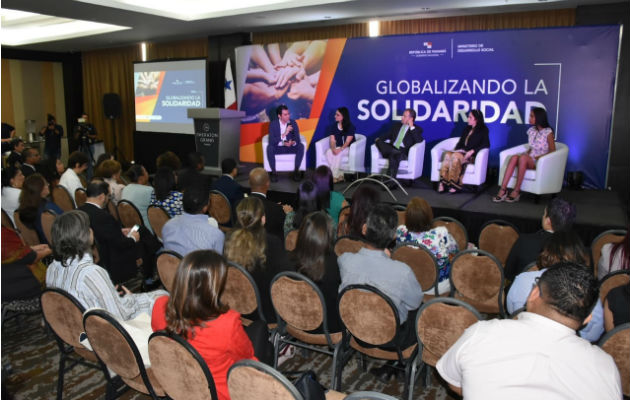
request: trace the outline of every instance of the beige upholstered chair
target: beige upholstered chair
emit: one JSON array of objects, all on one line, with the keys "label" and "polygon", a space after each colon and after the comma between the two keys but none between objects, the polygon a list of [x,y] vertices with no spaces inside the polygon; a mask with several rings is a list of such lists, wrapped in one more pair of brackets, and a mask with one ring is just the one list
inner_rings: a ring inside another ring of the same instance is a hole
[{"label": "beige upholstered chair", "polygon": [[162,207],[155,205],[150,205],[147,211],[148,219],[152,229],[156,236],[162,241],[162,228],[170,218],[169,214]]},{"label": "beige upholstered chair", "polygon": [[26,245],[31,246],[35,245],[40,244],[39,236],[35,230],[28,227],[21,221],[20,215],[19,211],[14,211],[14,221],[17,229]]},{"label": "beige upholstered chair", "polygon": [[400,261],[408,265],[414,273],[423,291],[427,292],[434,289],[434,295],[429,295],[425,294],[424,302],[435,296],[439,296],[438,289],[439,268],[437,260],[433,254],[424,247],[420,246],[418,247],[402,244],[396,248],[392,254],[391,258],[395,260]]},{"label": "beige upholstered chair", "polygon": [[597,278],[598,275],[598,263],[601,256],[601,250],[604,245],[608,243],[616,243],[621,242],[626,234],[626,230],[618,229],[611,229],[613,230],[608,230],[601,233],[591,242],[591,257],[592,265],[594,269],[594,273]]},{"label": "beige upholstered chair", "polygon": [[[260,306],[261,302],[260,295],[257,285],[250,273],[240,265],[233,263],[229,264],[225,288],[221,297],[221,302],[228,305],[232,309],[237,311],[243,316],[247,316],[257,311],[257,319],[267,321]],[[251,322],[249,319],[242,317],[243,323],[248,326]]]},{"label": "beige upholstered chair", "polygon": [[464,225],[459,221],[454,218],[445,216],[434,218],[432,223],[432,227],[444,226],[453,237],[457,243],[459,251],[466,250],[468,246],[468,234],[466,229]]},{"label": "beige upholstered chair", "polygon": [[52,225],[56,217],[56,215],[53,211],[49,210],[45,210],[41,216],[41,226],[47,241],[50,244],[52,244],[52,236],[51,231]]},{"label": "beige upholstered chair", "polygon": [[484,250],[495,256],[504,267],[511,249],[519,236],[519,231],[514,225],[506,221],[500,220],[491,220],[483,225],[479,235],[478,245],[481,250]]},{"label": "beige upholstered chair", "polygon": [[69,211],[75,209],[75,204],[72,197],[68,191],[68,189],[61,185],[57,185],[52,189],[51,194],[52,199],[54,203],[60,207],[64,212]]},{"label": "beige upholstered chair", "polygon": [[625,285],[630,281],[630,270],[620,270],[611,273],[605,276],[600,282],[599,289],[600,299],[603,304],[609,292],[614,288]]},{"label": "beige upholstered chair", "polygon": [[160,280],[166,289],[169,293],[172,291],[175,275],[180,262],[182,260],[182,256],[176,252],[167,250],[162,250],[157,256],[157,261],[156,261],[158,273]]},{"label": "beige upholstered chair", "polygon": [[366,242],[358,238],[350,236],[342,236],[337,239],[334,246],[334,251],[337,256],[339,256],[344,253],[348,252],[353,253],[357,253],[361,248],[366,247]]},{"label": "beige upholstered chair", "polygon": [[630,396],[630,323],[626,323],[616,327],[604,335],[598,344],[605,352],[612,356],[619,371],[622,385],[622,393],[626,396]]},{"label": "beige upholstered chair", "polygon": [[226,196],[221,192],[217,190],[212,190],[209,197],[209,202],[208,207],[209,215],[216,219],[220,225],[225,225],[232,226],[232,211],[230,203]]},{"label": "beige upholstered chair", "polygon": [[297,239],[299,230],[291,230],[287,235],[285,239],[285,248],[287,251],[291,251],[295,250],[297,243]]},{"label": "beige upholstered chair", "polygon": [[87,198],[86,190],[83,188],[77,188],[75,191],[75,202],[77,207],[81,207],[86,202]]},{"label": "beige upholstered chair", "polygon": [[131,202],[127,200],[120,200],[117,206],[117,212],[120,219],[121,223],[124,228],[130,228],[137,224],[137,225],[142,226],[144,225],[142,217],[139,211],[135,205]]}]

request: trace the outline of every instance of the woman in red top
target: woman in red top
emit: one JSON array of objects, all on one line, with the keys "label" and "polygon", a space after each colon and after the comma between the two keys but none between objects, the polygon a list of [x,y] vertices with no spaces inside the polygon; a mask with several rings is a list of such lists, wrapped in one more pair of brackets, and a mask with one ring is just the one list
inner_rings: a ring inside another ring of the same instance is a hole
[{"label": "woman in red top", "polygon": [[[219,399],[226,400],[230,398],[227,383],[227,372],[230,366],[241,359],[257,359],[252,341],[256,344],[260,343],[265,347],[271,347],[264,322],[256,321],[245,330],[241,324],[240,314],[221,303],[220,298],[225,286],[227,275],[227,263],[221,255],[209,250],[200,250],[189,253],[182,261],[177,270],[171,296],[166,296],[156,299],[152,314],[152,327],[154,331],[166,329],[182,336],[197,350],[206,362],[213,377]],[[269,354],[269,348],[264,348],[265,354]]]}]

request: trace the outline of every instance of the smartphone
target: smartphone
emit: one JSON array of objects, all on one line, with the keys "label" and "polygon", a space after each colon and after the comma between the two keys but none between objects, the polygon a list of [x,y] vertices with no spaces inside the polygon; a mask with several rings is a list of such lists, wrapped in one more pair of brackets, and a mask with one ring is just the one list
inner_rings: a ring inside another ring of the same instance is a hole
[{"label": "smartphone", "polygon": [[128,234],[127,235],[128,238],[131,238],[133,233],[138,231],[140,226],[137,224],[135,224],[130,230]]}]

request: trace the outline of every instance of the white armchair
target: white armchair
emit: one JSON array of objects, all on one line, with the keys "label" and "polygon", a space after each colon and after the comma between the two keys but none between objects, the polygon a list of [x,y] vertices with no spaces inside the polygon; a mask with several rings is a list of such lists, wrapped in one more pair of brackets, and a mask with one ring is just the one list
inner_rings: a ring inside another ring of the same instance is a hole
[{"label": "white armchair", "polygon": [[[487,168],[489,156],[489,148],[479,150],[475,157],[475,162],[467,165],[462,178],[462,184],[469,185],[475,185],[479,186],[485,182],[487,174]],[[444,152],[453,150],[459,140],[458,136],[441,141],[431,149],[431,158],[432,162],[431,173],[431,181],[437,182],[440,178],[439,174],[442,162]]]},{"label": "white armchair", "polygon": [[[295,163],[295,154],[276,154],[276,171],[280,172],[285,171],[294,171]],[[267,171],[271,171],[267,156],[267,151],[269,136],[268,134],[262,137],[262,148],[264,164],[264,169]],[[301,162],[299,169],[301,171],[306,171],[306,163],[307,145],[305,137],[302,135],[300,135],[300,140],[304,147],[304,156]]]},{"label": "white armchair", "polygon": [[[541,157],[537,161],[535,170],[527,170],[520,190],[540,195],[545,194],[558,193],[561,191],[568,154],[568,146],[562,143],[555,142],[556,150]],[[499,185],[501,185],[510,156],[516,154],[522,153],[526,151],[526,144],[500,151],[500,164]],[[516,181],[516,169],[508,184],[508,188],[514,188]]]},{"label": "white armchair", "polygon": [[[349,147],[348,155],[343,157],[340,165],[341,171],[356,172],[365,172],[365,158],[366,138],[364,135],[355,133],[353,141]],[[316,153],[316,166],[327,165],[325,153],[330,147],[330,137],[326,136],[315,143]]]},{"label": "white armchair", "polygon": [[[422,174],[426,141],[425,139],[422,142],[414,144],[409,150],[408,156],[407,160],[401,160],[396,178],[412,180],[419,178]],[[387,169],[389,161],[382,157],[376,145],[374,143],[371,147],[371,174],[378,174],[383,173],[383,169]]]}]

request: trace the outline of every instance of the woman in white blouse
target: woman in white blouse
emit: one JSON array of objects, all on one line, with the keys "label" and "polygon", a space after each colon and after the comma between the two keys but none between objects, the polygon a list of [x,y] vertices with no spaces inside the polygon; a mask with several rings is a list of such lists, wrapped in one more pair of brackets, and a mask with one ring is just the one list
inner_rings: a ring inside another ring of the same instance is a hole
[{"label": "woman in white blouse", "polygon": [[6,212],[15,226],[14,217],[14,213],[19,207],[19,199],[23,183],[25,178],[20,169],[13,166],[5,168],[2,172],[2,184],[1,205],[2,209]]}]

